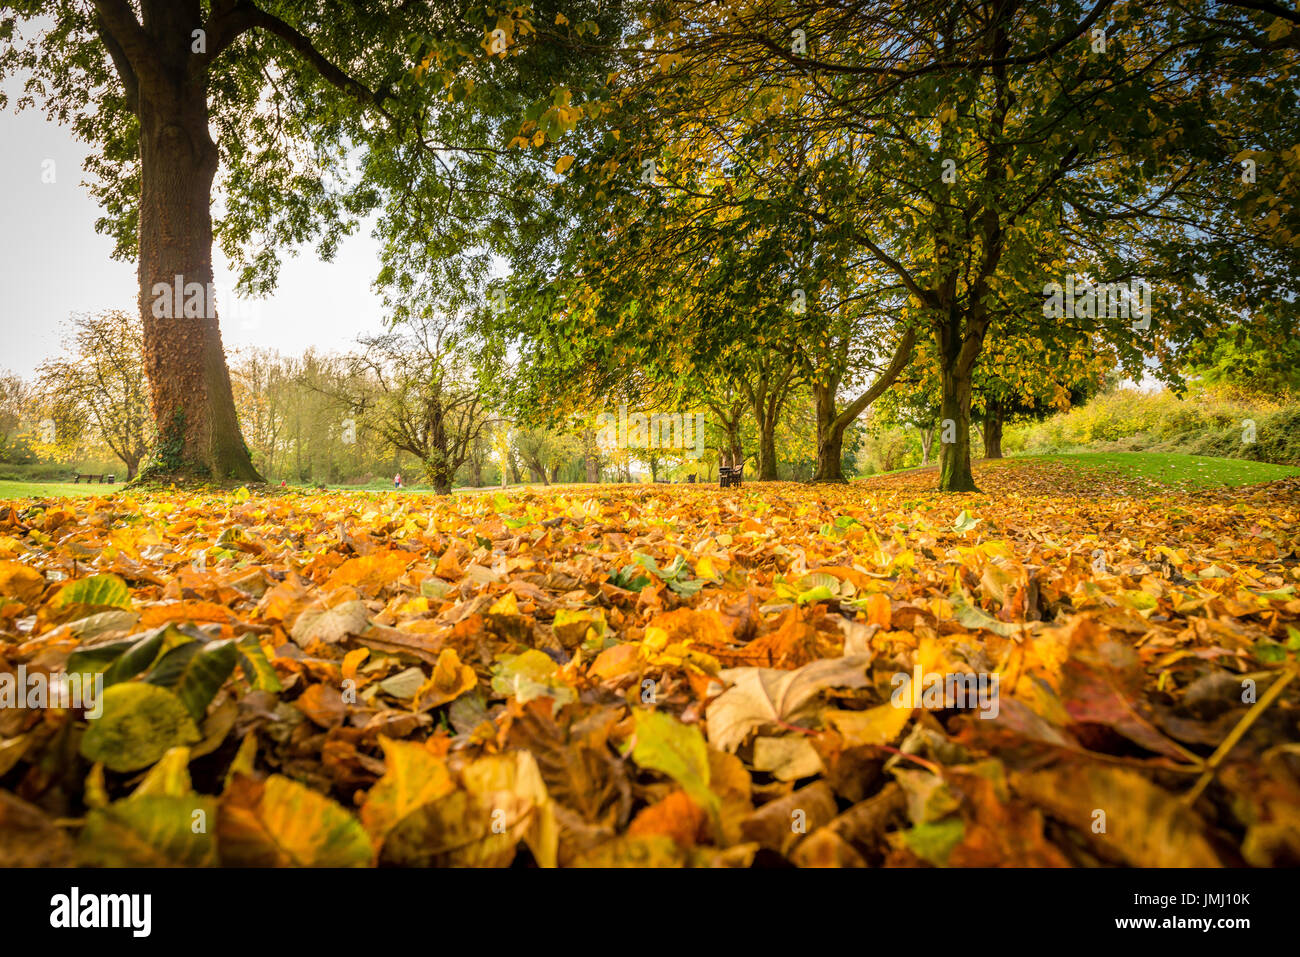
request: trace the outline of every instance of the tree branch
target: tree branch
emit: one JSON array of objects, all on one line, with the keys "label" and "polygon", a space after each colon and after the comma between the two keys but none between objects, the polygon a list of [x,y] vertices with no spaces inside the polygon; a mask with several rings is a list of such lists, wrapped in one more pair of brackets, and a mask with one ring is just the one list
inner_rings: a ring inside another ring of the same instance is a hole
[{"label": "tree branch", "polygon": [[233,5],[226,3],[216,4],[209,18],[207,54],[195,59],[194,70],[203,70],[242,33],[255,28],[262,29],[278,37],[313,66],[323,79],[352,97],[363,105],[380,109],[385,96],[373,91],[352,77],[317,50],[310,39],[288,23],[245,0],[237,0]]},{"label": "tree branch", "polygon": [[[136,80],[134,87],[138,94],[138,81],[143,78],[147,83],[165,84],[166,76],[154,51],[154,43],[139,22],[127,0],[93,0],[101,35],[106,34],[117,46]],[[121,72],[117,57],[110,45],[109,52]]]}]

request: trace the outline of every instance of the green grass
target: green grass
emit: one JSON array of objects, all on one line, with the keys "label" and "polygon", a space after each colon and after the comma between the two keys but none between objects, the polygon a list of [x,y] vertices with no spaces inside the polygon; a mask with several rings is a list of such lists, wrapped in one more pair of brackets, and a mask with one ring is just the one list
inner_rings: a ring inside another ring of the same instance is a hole
[{"label": "green grass", "polygon": [[[1022,457],[1025,459],[1076,464],[1080,467],[1127,476],[1149,479],[1165,485],[1193,488],[1220,486],[1238,486],[1267,482],[1300,474],[1300,468],[1241,459],[1201,456],[1177,453],[1133,452],[1080,453]],[[1002,460],[1008,463],[1014,463],[1018,457]]]},{"label": "green grass", "polygon": [[121,488],[121,484],[49,483],[10,481],[0,480],[0,499],[12,499],[42,497],[57,497],[80,496],[111,493]]}]

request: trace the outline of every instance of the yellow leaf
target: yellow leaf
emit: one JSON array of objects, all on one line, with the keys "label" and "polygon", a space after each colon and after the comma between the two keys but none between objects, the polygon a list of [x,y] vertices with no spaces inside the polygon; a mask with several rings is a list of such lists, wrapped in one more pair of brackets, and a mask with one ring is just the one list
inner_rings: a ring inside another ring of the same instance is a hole
[{"label": "yellow leaf", "polygon": [[824,723],[833,728],[844,738],[847,745],[851,747],[867,745],[878,746],[889,744],[901,733],[912,713],[912,708],[898,707],[890,703],[863,711],[847,711],[837,710],[824,713],[822,717]]}]

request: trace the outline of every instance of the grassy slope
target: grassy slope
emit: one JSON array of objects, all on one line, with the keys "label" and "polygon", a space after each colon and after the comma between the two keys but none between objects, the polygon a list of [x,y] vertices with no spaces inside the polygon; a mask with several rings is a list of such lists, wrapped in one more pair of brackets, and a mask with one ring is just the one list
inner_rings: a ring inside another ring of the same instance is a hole
[{"label": "grassy slope", "polygon": [[[1045,463],[1066,465],[1097,474],[1144,480],[1167,487],[1189,489],[1222,486],[1234,487],[1268,482],[1300,474],[1300,468],[1241,459],[1192,455],[1179,453],[1133,452],[1087,452],[1044,455],[1017,455],[998,460],[982,459],[974,463],[977,470],[988,468],[1015,468],[1018,464]],[[891,471],[868,477],[867,481],[917,473],[938,472],[938,464]]]},{"label": "grassy slope", "polygon": [[1132,452],[1078,453],[1029,457],[1044,461],[1065,463],[1109,473],[1149,479],[1173,487],[1198,488],[1217,486],[1238,486],[1267,482],[1300,474],[1300,468],[1241,459],[1200,456],[1176,453]]},{"label": "grassy slope", "polygon": [[109,494],[120,489],[122,484],[92,484],[20,482],[16,481],[0,481],[0,499],[13,499],[35,497],[55,497],[80,496],[98,494]]}]

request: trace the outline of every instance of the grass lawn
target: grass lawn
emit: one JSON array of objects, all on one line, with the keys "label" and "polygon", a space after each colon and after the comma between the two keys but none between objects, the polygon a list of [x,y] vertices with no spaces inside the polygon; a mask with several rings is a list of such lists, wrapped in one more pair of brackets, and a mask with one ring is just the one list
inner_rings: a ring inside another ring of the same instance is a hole
[{"label": "grass lawn", "polygon": [[[1217,486],[1239,486],[1267,482],[1300,474],[1300,468],[1241,459],[1200,456],[1176,453],[1130,452],[1082,453],[1026,457],[1044,461],[1074,464],[1082,468],[1132,477],[1146,478],[1165,485],[1198,488]],[[1017,459],[1007,459],[1008,464]]]},{"label": "grass lawn", "polygon": [[8,481],[0,480],[0,499],[17,499],[22,498],[79,496],[98,494],[108,494],[121,488],[121,483],[114,484],[64,483],[51,483]]}]

